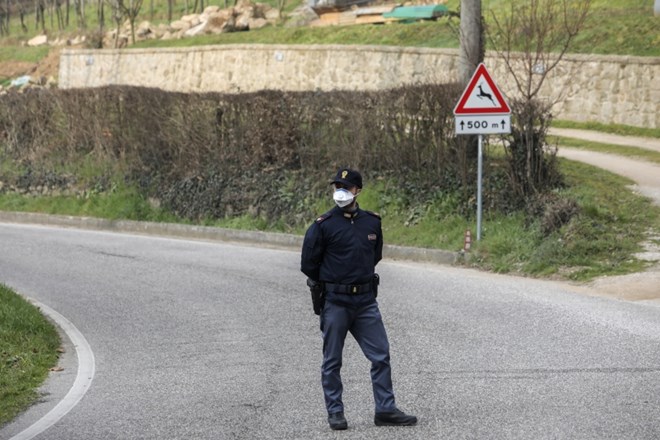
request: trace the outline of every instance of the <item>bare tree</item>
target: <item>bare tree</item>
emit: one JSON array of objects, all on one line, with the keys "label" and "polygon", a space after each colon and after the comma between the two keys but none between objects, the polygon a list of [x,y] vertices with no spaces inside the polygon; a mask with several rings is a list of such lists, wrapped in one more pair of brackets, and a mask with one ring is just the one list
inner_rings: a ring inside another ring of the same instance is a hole
[{"label": "bare tree", "polygon": [[45,12],[46,8],[45,4],[45,0],[35,0],[35,28],[41,27],[42,32],[46,33],[45,16]]},{"label": "bare tree", "polygon": [[118,45],[119,34],[121,29],[121,25],[124,18],[128,19],[131,31],[131,41],[134,45],[136,40],[135,35],[135,22],[142,8],[143,0],[119,0],[107,0],[112,8],[113,18],[117,25],[117,34],[115,40],[115,47],[119,46]]},{"label": "bare tree", "polygon": [[23,33],[27,33],[28,32],[28,28],[26,24],[25,23],[25,15],[26,13],[25,8],[23,2],[18,1],[18,5],[19,11],[19,15],[21,26]]},{"label": "bare tree", "polygon": [[546,133],[552,118],[551,109],[561,95],[562,90],[554,90],[555,96],[540,100],[539,95],[542,85],[567,52],[586,20],[592,0],[511,0],[510,10],[499,13],[493,12],[492,26],[487,28],[486,32],[492,47],[504,62],[514,82],[518,96],[510,100],[513,114],[512,135],[506,146],[510,167],[510,174],[513,189],[524,202],[557,180],[554,151],[547,157]]},{"label": "bare tree", "polygon": [[60,0],[53,0],[51,6],[51,27],[53,27],[52,20],[54,15],[57,23],[58,30],[63,30],[65,25],[64,20],[64,16],[62,10],[62,5]]},{"label": "bare tree", "polygon": [[123,9],[119,5],[122,0],[105,0],[111,8],[111,19],[116,23],[116,28],[114,46],[115,50],[119,45],[119,39],[121,31],[121,27],[124,17],[124,13]]},{"label": "bare tree", "polygon": [[200,14],[201,13],[203,12],[205,7],[204,4],[204,0],[195,0],[194,3],[193,10],[192,8],[193,13],[196,13],[198,10]]},{"label": "bare tree", "polygon": [[512,0],[509,13],[500,15],[493,13],[493,26],[488,29],[488,36],[493,48],[504,61],[516,84],[517,89],[525,100],[535,99],[548,75],[562,59],[585,22],[592,0]]},{"label": "bare tree", "polygon": [[135,35],[135,22],[142,8],[143,0],[129,0],[127,5],[122,1],[125,8],[125,14],[128,18],[130,23],[132,44],[135,44],[136,40]]},{"label": "bare tree", "polygon": [[76,14],[77,25],[79,29],[85,29],[87,26],[85,16],[85,0],[74,0],[74,6]]},{"label": "bare tree", "polygon": [[6,1],[6,7],[0,6],[0,35],[9,35],[9,27],[10,11],[10,7],[9,0]]},{"label": "bare tree", "polygon": [[105,4],[103,0],[97,0],[97,18],[99,26],[98,39],[96,44],[96,48],[103,48],[104,33],[105,21],[105,13],[104,6]]}]

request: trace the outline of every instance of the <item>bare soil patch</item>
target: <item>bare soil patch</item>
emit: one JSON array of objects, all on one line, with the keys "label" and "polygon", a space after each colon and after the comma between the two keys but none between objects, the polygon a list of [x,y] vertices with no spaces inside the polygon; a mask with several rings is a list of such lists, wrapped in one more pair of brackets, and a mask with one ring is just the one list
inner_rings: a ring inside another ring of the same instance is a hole
[{"label": "bare soil patch", "polygon": [[35,66],[34,70],[32,74],[37,77],[53,77],[57,79],[59,73],[59,69],[60,55],[62,49],[58,47],[59,48],[53,48],[49,51],[48,55],[39,62]]},{"label": "bare soil patch", "polygon": [[28,74],[36,68],[36,64],[34,63],[13,61],[5,61],[0,64],[0,78],[13,78]]},{"label": "bare soil patch", "polygon": [[0,78],[4,78],[13,79],[25,75],[29,75],[36,79],[42,77],[48,78],[51,77],[57,79],[59,72],[59,64],[61,48],[57,47],[53,47],[49,51],[48,55],[37,63],[26,62],[22,61],[4,61],[0,63]]}]

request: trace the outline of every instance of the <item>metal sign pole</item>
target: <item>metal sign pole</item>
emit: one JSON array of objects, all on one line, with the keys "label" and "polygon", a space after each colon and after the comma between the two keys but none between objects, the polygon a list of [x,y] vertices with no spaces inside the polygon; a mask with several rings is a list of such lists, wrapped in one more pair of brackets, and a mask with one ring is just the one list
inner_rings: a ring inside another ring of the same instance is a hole
[{"label": "metal sign pole", "polygon": [[477,199],[477,241],[479,241],[481,237],[482,209],[482,175],[483,159],[482,142],[483,136],[480,134],[478,137],[478,164]]},{"label": "metal sign pole", "polygon": [[481,237],[482,209],[483,135],[492,134],[506,134],[511,133],[511,110],[500,91],[494,82],[483,63],[478,66],[454,109],[456,135],[478,135],[478,163],[477,228],[476,240],[480,241]]}]

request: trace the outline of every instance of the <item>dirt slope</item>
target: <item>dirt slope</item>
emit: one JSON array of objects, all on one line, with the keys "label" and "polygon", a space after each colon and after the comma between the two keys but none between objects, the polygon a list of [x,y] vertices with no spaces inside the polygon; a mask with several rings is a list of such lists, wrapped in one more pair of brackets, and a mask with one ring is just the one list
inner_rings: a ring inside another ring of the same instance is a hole
[{"label": "dirt slope", "polygon": [[46,78],[52,77],[57,79],[59,72],[59,63],[61,48],[55,47],[50,49],[49,54],[38,63],[33,63],[17,61],[4,61],[0,62],[0,78],[4,78],[13,79],[25,75],[29,75],[35,78],[45,77]]}]

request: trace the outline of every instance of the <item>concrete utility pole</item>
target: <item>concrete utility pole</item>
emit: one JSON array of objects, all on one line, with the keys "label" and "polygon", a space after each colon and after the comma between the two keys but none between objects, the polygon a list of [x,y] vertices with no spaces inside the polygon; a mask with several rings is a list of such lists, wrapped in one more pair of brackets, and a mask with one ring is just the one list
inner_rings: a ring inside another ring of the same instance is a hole
[{"label": "concrete utility pole", "polygon": [[483,33],[481,18],[481,0],[461,0],[460,17],[460,50],[457,81],[466,86],[478,64],[483,61],[484,52]]}]

